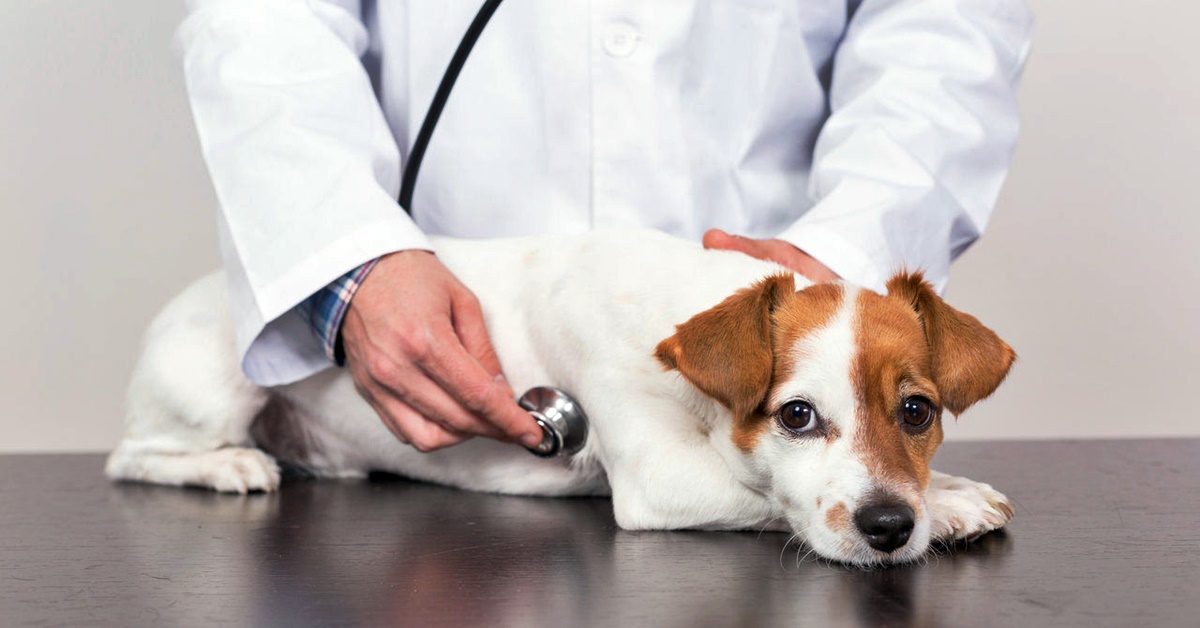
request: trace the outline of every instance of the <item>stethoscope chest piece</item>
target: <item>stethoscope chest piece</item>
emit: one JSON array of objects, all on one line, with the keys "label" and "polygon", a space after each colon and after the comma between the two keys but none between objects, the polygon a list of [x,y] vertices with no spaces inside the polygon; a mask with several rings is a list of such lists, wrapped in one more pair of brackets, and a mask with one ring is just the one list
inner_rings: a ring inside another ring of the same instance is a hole
[{"label": "stethoscope chest piece", "polygon": [[541,457],[571,456],[579,452],[586,442],[588,430],[587,419],[581,407],[563,391],[552,387],[535,387],[528,391],[518,399],[518,404],[531,413],[543,431],[543,440],[537,447],[529,448],[530,452]]}]

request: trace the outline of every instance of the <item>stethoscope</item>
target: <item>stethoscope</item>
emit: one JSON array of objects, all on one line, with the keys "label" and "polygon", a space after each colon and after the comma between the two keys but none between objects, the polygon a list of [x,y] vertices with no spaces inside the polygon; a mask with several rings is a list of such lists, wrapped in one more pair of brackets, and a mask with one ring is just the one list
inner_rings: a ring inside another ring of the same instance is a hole
[{"label": "stethoscope", "polygon": [[[581,407],[564,391],[551,387],[536,387],[529,390],[517,400],[518,404],[532,415],[543,432],[542,442],[528,450],[540,457],[570,456],[579,452],[585,444],[588,431],[587,419]],[[486,0],[465,33],[444,74],[421,126],[403,174],[399,203],[404,210],[411,214],[412,200],[418,173],[433,132],[449,97],[452,88],[473,47],[502,0]]]}]

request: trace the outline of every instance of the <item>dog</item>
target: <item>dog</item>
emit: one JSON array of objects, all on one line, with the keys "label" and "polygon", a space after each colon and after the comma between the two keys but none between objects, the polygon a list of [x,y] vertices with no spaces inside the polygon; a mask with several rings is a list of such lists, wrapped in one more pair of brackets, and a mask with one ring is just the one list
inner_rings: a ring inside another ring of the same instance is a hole
[{"label": "dog", "polygon": [[106,463],[112,479],[199,486],[227,492],[271,491],[280,487],[280,461],[319,477],[350,478],[381,471],[470,490],[542,496],[611,495],[617,525],[628,530],[789,530],[822,557],[856,566],[902,563],[920,558],[934,542],[952,543],[1002,527],[1015,514],[1007,499],[988,485],[931,471],[928,464],[941,440],[943,411],[957,415],[998,388],[1016,357],[1011,348],[975,318],[946,305],[918,273],[901,272],[887,283],[887,296],[839,282],[816,284],[775,264],[728,251],[714,251],[649,230],[482,241],[433,238],[437,256],[478,296],[496,352],[515,391],[548,384],[568,391],[589,415],[589,440],[573,458],[542,459],[510,444],[480,438],[426,454],[396,440],[355,389],[346,369],[329,369],[297,383],[264,390],[244,378],[237,357],[224,280],[218,273],[199,280],[168,304],[150,326],[130,385],[125,435]]}]

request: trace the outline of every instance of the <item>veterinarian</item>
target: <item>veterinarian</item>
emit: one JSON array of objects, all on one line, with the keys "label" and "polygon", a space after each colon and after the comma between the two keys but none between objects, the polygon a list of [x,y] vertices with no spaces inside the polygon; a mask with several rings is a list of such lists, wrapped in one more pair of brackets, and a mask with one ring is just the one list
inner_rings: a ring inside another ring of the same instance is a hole
[{"label": "veterinarian", "polygon": [[255,382],[271,386],[305,378],[344,359],[359,390],[397,437],[427,451],[479,435],[536,445],[542,432],[512,400],[473,295],[431,254],[427,233],[472,238],[575,233],[598,228],[653,227],[706,245],[776,260],[817,281],[841,278],[880,291],[889,272],[901,266],[924,269],[939,291],[945,286],[950,261],[980,236],[989,219],[1011,158],[1019,125],[1014,90],[1030,44],[1031,17],[1020,0],[734,0],[684,2],[507,0],[492,17],[461,72],[425,156],[410,215],[397,205],[403,167],[439,82],[482,0],[192,0],[177,38],[200,142],[220,204],[219,228],[244,372]]}]

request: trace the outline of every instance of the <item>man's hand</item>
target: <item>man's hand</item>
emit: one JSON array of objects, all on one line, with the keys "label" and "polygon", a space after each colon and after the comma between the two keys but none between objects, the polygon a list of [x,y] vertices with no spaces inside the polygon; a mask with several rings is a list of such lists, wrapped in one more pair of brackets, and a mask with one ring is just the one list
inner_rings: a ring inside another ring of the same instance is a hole
[{"label": "man's hand", "polygon": [[342,322],[342,339],[346,360],[357,389],[395,435],[422,452],[456,444],[476,435],[536,446],[543,435],[532,417],[513,401],[513,392],[502,376],[499,361],[489,339],[477,298],[430,252],[413,250],[390,254],[380,259],[355,292]]},{"label": "man's hand", "polygon": [[775,262],[801,274],[816,283],[828,282],[840,279],[838,275],[818,261],[786,241],[775,239],[755,239],[731,235],[715,228],[706,232],[703,237],[703,248],[737,251],[765,261]]}]

